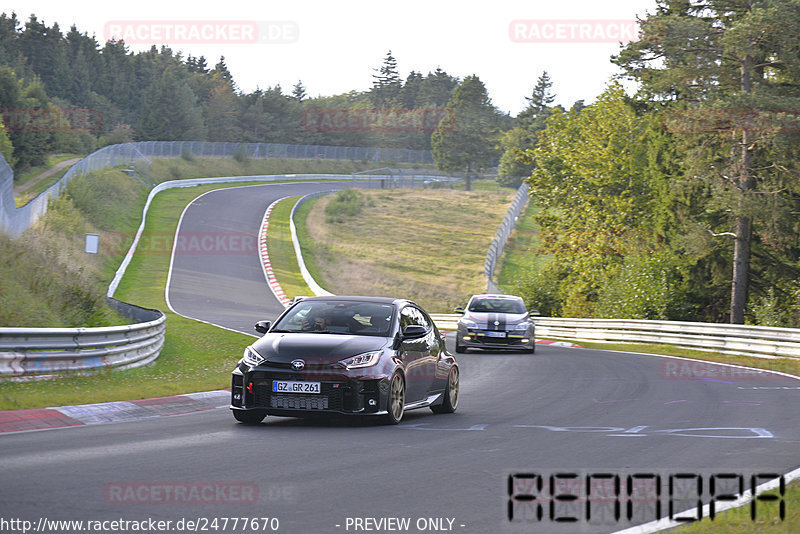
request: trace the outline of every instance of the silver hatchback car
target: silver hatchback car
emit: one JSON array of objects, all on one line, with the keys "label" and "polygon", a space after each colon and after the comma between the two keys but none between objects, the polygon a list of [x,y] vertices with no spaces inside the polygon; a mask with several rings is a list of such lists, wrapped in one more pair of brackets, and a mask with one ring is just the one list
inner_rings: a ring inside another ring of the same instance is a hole
[{"label": "silver hatchback car", "polygon": [[517,296],[497,294],[472,295],[466,309],[456,308],[455,313],[462,313],[463,317],[459,319],[455,344],[456,353],[464,353],[469,348],[491,349],[489,350],[506,349],[519,350],[530,353],[535,353],[535,326],[531,318],[531,314],[539,314],[534,310],[529,312],[526,308],[523,299]]}]

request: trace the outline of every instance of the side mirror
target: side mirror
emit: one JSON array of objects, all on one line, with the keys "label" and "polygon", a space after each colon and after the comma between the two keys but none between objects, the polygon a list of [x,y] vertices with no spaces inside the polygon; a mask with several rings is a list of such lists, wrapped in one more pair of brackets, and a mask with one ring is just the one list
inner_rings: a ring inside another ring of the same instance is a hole
[{"label": "side mirror", "polygon": [[464,308],[459,306],[454,308],[454,313],[462,314],[463,315],[465,313]]},{"label": "side mirror", "polygon": [[539,311],[534,309],[530,310],[529,309],[528,315],[531,316],[539,316],[541,315]]},{"label": "side mirror", "polygon": [[254,327],[255,331],[261,334],[266,334],[271,326],[271,322],[269,321],[260,321],[256,323],[255,323]]},{"label": "side mirror", "polygon": [[423,337],[427,334],[427,330],[425,327],[417,325],[408,325],[404,330],[402,334],[402,340],[411,339],[418,339]]}]

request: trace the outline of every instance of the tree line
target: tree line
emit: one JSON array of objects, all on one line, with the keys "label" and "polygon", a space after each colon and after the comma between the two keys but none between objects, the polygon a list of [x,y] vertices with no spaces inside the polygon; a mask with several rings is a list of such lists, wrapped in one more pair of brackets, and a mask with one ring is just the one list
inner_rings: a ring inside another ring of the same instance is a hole
[{"label": "tree line", "polygon": [[622,69],[622,77],[638,82],[638,93],[629,97],[616,80],[589,106],[568,110],[542,107],[529,124],[544,116],[544,127],[508,131],[505,136],[517,145],[502,162],[525,170],[541,228],[541,254],[552,254],[552,259],[531,269],[515,288],[543,312],[561,316],[744,322],[776,326],[800,327],[800,28],[800,2],[793,0],[658,0],[656,10],[641,21],[639,40],[625,45],[611,60]]},{"label": "tree line", "polygon": [[[396,60],[389,51],[375,72],[371,89],[329,96],[310,97],[301,80],[287,93],[278,85],[248,92],[240,91],[222,56],[212,67],[205,57],[187,56],[164,45],[134,54],[123,41],[100,42],[74,26],[64,33],[57,23],[49,25],[33,15],[23,24],[14,13],[0,15],[0,113],[0,150],[17,171],[42,163],[45,154],[56,151],[86,153],[108,144],[138,140],[192,140],[287,143],[402,148],[430,150],[432,137],[456,90],[466,82],[439,68],[426,74],[412,70],[404,79],[399,73]],[[511,121],[491,104],[481,81],[474,77],[484,94],[479,103],[481,120],[491,119],[481,133],[488,136]],[[481,159],[477,167],[489,167],[500,155],[492,151],[489,160]],[[495,150],[489,138],[483,137],[483,143]]]}]

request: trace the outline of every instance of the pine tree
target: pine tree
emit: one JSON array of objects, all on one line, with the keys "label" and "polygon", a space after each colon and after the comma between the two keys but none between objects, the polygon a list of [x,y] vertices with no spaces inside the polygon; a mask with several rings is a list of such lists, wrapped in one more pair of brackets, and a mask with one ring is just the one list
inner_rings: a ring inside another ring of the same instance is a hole
[{"label": "pine tree", "polygon": [[292,95],[297,101],[302,102],[306,97],[306,90],[303,84],[302,80],[298,80],[298,82],[293,86]]},{"label": "pine tree", "polygon": [[379,69],[375,69],[377,73],[373,75],[373,85],[371,93],[372,102],[375,107],[380,108],[391,107],[397,104],[397,100],[402,88],[402,81],[398,73],[396,60],[392,55],[391,50],[389,50],[384,60],[383,64]]},{"label": "pine tree", "polygon": [[471,180],[475,172],[492,167],[498,154],[495,148],[496,129],[498,120],[497,110],[493,106],[483,83],[476,75],[467,76],[454,91],[447,108],[448,113],[441,121],[431,140],[433,156],[439,169],[449,171],[461,171],[465,173],[467,190],[471,189]]}]

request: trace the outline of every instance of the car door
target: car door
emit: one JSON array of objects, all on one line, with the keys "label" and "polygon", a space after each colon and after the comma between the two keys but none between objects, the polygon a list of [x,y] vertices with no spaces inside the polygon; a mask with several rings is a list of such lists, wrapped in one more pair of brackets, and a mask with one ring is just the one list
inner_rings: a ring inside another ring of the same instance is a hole
[{"label": "car door", "polygon": [[400,311],[400,326],[401,332],[408,326],[413,325],[424,326],[428,332],[424,337],[404,340],[401,346],[401,356],[405,364],[406,382],[406,404],[426,399],[435,373],[435,361],[432,357],[431,346],[434,336],[431,323],[420,309],[412,305],[408,305]]}]

